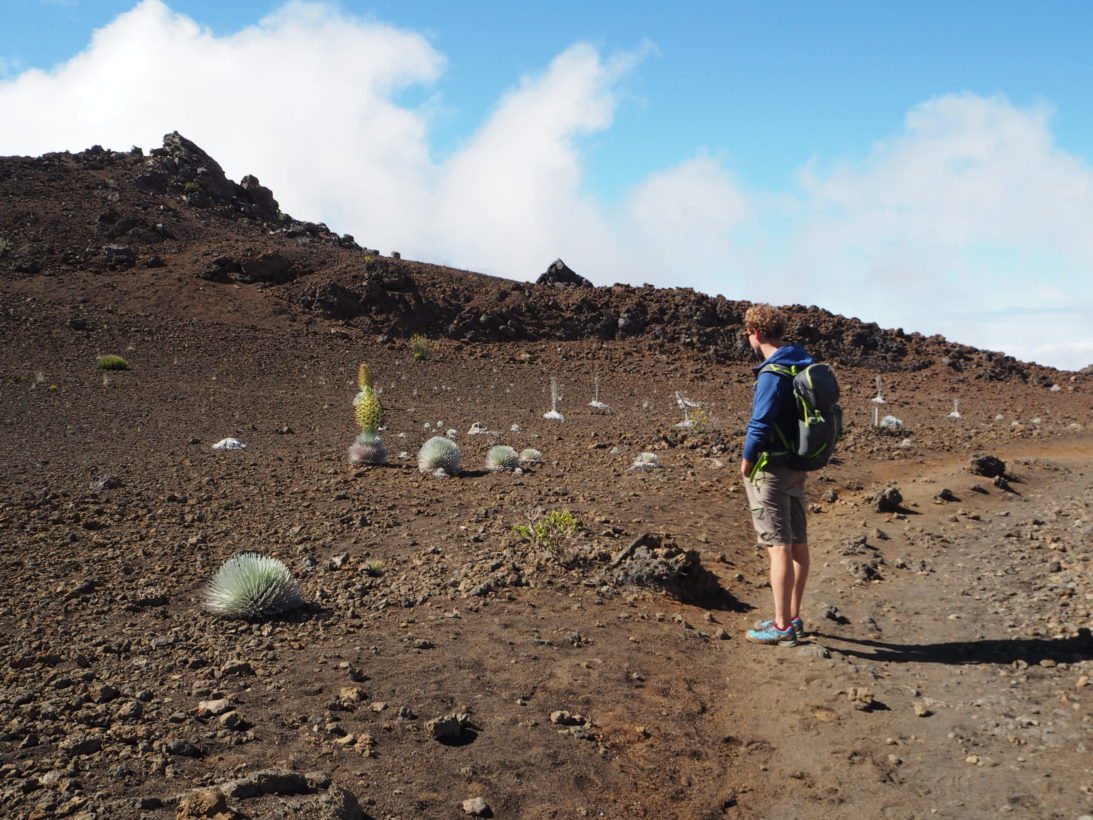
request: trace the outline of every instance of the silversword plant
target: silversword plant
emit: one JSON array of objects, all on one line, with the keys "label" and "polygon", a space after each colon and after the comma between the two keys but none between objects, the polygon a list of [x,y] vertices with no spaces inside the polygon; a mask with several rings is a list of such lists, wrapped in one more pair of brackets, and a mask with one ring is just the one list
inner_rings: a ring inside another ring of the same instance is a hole
[{"label": "silversword plant", "polygon": [[647,470],[656,469],[660,467],[659,459],[655,453],[649,452],[642,452],[636,458],[630,469],[633,470]]},{"label": "silversword plant", "polygon": [[378,435],[371,431],[362,431],[348,451],[349,463],[354,466],[367,465],[377,465],[386,463],[388,451],[386,445]]},{"label": "silversword plant", "polygon": [[204,608],[211,613],[228,617],[247,618],[258,618],[267,617],[298,608],[303,603],[297,582],[283,563],[274,558],[251,552],[241,552],[231,557],[222,565],[207,587],[204,594]]},{"label": "silversword plant", "polygon": [[441,436],[435,436],[424,443],[418,453],[418,465],[421,472],[439,477],[439,473],[448,476],[453,476],[459,473],[462,456],[460,449],[452,440]]},{"label": "silversword plant", "polygon": [[486,459],[486,469],[495,472],[515,470],[521,466],[521,462],[520,457],[512,447],[503,445],[498,445],[493,447],[488,451]]},{"label": "silversword plant", "polygon": [[369,464],[374,465],[385,464],[387,456],[387,449],[379,434],[383,418],[383,410],[378,395],[374,389],[371,368],[367,363],[361,363],[358,372],[358,385],[360,389],[353,402],[356,421],[361,430],[354,444],[349,447],[348,456],[350,464],[356,466]]}]

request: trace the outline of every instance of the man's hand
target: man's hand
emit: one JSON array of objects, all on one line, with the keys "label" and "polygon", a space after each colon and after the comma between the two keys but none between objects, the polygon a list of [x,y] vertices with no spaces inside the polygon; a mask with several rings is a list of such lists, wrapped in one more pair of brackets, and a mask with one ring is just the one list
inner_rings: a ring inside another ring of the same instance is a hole
[{"label": "man's hand", "polygon": [[751,473],[754,467],[754,463],[742,458],[741,465],[741,475],[745,480],[749,479]]}]

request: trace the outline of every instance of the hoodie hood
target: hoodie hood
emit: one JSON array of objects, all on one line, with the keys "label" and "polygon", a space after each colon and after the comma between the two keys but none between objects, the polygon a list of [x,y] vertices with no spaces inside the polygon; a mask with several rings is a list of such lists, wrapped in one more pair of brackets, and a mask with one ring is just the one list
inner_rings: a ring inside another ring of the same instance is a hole
[{"label": "hoodie hood", "polygon": [[814,363],[814,360],[800,344],[788,344],[779,348],[766,360],[761,364],[752,368],[753,373],[757,375],[761,369],[769,364],[778,364],[784,366],[806,366]]}]

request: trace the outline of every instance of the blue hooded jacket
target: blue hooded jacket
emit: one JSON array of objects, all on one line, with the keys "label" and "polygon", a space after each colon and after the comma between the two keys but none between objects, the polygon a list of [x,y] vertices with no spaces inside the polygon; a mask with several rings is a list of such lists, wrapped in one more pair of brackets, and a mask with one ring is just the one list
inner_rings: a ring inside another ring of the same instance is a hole
[{"label": "blue hooded jacket", "polygon": [[764,450],[781,449],[781,444],[774,430],[775,422],[787,436],[796,432],[797,420],[797,411],[794,400],[791,380],[772,372],[759,372],[768,364],[803,367],[814,363],[813,358],[798,344],[783,345],[758,367],[752,369],[757,374],[751,419],[748,423],[743,458],[752,463],[756,463]]}]

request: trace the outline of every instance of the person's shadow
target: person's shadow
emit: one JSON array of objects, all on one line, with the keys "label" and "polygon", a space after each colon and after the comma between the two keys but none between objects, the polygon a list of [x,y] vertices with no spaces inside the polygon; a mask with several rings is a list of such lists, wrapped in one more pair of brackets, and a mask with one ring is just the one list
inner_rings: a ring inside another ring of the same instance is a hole
[{"label": "person's shadow", "polygon": [[1081,628],[1078,636],[1061,639],[993,639],[925,644],[903,644],[873,640],[855,639],[815,632],[811,634],[852,645],[848,647],[828,645],[829,650],[846,655],[870,660],[910,663],[967,664],[1010,664],[1021,659],[1032,666],[1043,660],[1070,663],[1093,659],[1093,637],[1089,629]]}]

